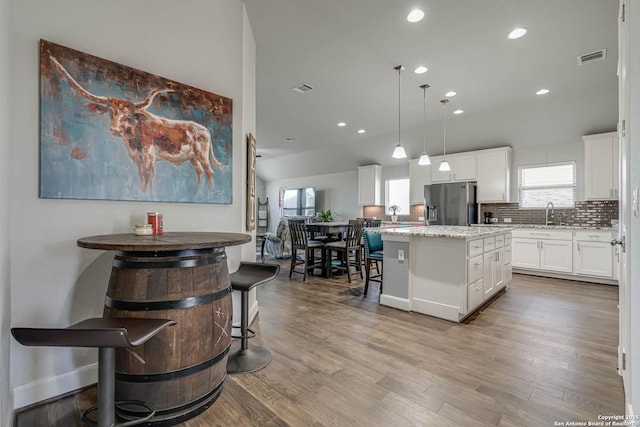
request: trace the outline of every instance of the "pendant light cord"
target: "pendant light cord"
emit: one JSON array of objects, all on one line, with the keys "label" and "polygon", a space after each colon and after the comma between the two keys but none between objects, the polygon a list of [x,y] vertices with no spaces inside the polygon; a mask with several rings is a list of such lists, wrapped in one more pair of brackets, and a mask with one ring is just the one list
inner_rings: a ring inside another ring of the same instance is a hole
[{"label": "pendant light cord", "polygon": [[448,99],[444,99],[440,101],[443,105],[443,159],[445,158],[446,154],[446,105],[449,101]]},{"label": "pendant light cord", "polygon": [[399,66],[398,69],[398,144],[401,144],[400,140],[401,132],[401,81],[400,73],[401,75],[402,66]]},{"label": "pendant light cord", "polygon": [[424,133],[423,150],[423,154],[426,154],[426,142],[427,138],[426,133],[427,128],[426,127],[426,90],[428,86],[424,84],[423,88],[424,92],[423,97],[423,129]]}]

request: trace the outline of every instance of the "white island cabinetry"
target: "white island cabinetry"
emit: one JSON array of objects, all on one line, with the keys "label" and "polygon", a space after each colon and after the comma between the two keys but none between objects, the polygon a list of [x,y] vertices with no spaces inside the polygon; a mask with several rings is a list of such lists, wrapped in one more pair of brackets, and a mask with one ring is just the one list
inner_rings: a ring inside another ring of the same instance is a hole
[{"label": "white island cabinetry", "polygon": [[[510,230],[498,227],[429,226],[380,230],[385,246],[383,293],[380,298],[381,304],[434,316],[456,322],[462,321],[495,295],[507,285],[511,277],[511,267],[505,255],[504,243],[510,241]],[[399,276],[397,269],[401,264],[406,271],[406,275]],[[407,277],[402,282],[399,277]],[[408,263],[403,258],[407,255]]]}]

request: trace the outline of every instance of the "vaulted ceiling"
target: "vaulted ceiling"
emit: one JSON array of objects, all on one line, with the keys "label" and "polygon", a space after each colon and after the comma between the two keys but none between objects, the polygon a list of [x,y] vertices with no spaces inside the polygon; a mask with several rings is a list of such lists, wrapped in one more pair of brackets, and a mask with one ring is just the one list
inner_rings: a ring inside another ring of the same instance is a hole
[{"label": "vaulted ceiling", "polygon": [[[604,87],[616,91],[618,0],[245,0],[257,47],[257,127],[258,151],[265,165],[275,159],[305,154],[306,158],[313,158],[312,151],[349,147],[353,153],[362,152],[362,160],[375,160],[367,148],[368,141],[388,141],[388,158],[397,139],[398,121],[398,75],[394,67],[401,64],[407,67],[401,76],[401,126],[406,135],[410,157],[416,157],[423,151],[419,131],[423,122],[423,92],[419,86],[427,82],[427,124],[434,129],[442,124],[442,107],[439,101],[448,90],[457,92],[447,108],[448,120],[481,118],[491,111],[508,111],[513,107],[531,104],[544,111],[544,103]],[[579,66],[577,57],[601,49],[607,49],[605,61]],[[417,23],[408,23],[407,14],[416,7],[425,11],[425,18]],[[506,36],[514,27],[525,27],[529,32],[521,39],[511,40]],[[267,178],[281,176],[276,172],[262,169],[259,162],[257,171]],[[314,89],[302,94],[291,89],[300,84],[308,84]],[[428,66],[428,72],[418,75],[413,70],[420,65]],[[534,93],[542,88],[550,89],[549,95],[538,96]],[[440,137],[433,131],[431,137],[440,150]],[[463,114],[453,117],[452,112],[457,109],[465,110]]]}]

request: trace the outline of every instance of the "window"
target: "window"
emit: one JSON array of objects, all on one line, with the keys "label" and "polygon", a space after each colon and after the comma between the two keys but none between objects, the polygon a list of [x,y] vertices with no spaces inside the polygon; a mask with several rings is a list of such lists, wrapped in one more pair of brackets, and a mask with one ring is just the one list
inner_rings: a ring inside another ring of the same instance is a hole
[{"label": "window", "polygon": [[396,205],[400,207],[399,214],[406,215],[410,215],[410,182],[408,178],[403,179],[394,179],[385,181],[385,209],[387,214],[390,214],[389,210],[389,206]]},{"label": "window", "polygon": [[576,167],[575,162],[547,165],[540,165],[521,167],[519,168],[518,185],[518,199],[520,208],[545,208],[549,202],[552,202],[555,208],[574,208],[576,197]]}]

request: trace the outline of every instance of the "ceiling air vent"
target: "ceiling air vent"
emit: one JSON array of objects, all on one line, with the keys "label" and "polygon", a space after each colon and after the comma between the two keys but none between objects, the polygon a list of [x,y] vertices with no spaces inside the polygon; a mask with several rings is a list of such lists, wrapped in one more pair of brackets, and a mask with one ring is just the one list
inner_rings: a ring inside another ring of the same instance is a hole
[{"label": "ceiling air vent", "polygon": [[606,48],[598,51],[582,55],[578,57],[579,65],[584,65],[601,61],[606,60]]},{"label": "ceiling air vent", "polygon": [[310,91],[314,89],[313,87],[307,84],[301,84],[292,88],[292,90],[301,93],[305,93]]}]

